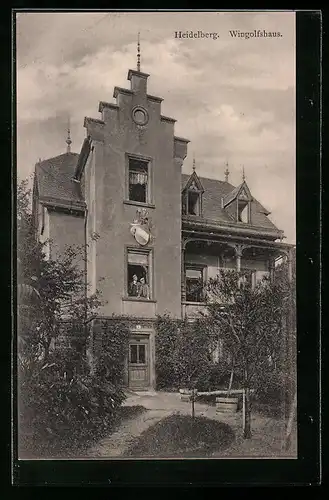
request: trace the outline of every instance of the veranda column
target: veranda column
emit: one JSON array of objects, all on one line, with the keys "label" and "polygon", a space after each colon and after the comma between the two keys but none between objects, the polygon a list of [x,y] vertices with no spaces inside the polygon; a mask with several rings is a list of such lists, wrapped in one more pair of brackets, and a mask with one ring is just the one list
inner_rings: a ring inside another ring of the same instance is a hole
[{"label": "veranda column", "polygon": [[269,274],[271,283],[273,283],[275,275],[275,261],[273,257],[271,256],[270,255],[269,262]]},{"label": "veranda column", "polygon": [[240,272],[241,270],[241,261],[243,249],[243,246],[241,245],[235,245],[235,249],[236,261],[236,268],[237,272]]}]

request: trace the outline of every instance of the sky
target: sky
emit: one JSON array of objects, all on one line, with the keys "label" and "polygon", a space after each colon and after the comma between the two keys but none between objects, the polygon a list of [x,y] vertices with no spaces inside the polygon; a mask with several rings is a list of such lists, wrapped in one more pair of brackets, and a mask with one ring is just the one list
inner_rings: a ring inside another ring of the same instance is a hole
[{"label": "sky", "polygon": [[[295,244],[295,14],[291,12],[108,12],[71,12],[17,13],[16,22],[17,179],[31,177],[36,161],[65,153],[68,117],[70,117],[72,151],[79,152],[86,133],[83,123],[85,116],[101,118],[98,112],[99,101],[115,102],[112,96],[114,86],[131,88],[127,77],[128,69],[136,69],[137,35],[140,31],[141,51],[141,70],[149,74],[148,93],[162,97],[162,114],[176,119],[175,134],[189,139],[188,154],[183,167],[183,173],[191,173],[194,155],[196,171],[201,176],[224,180],[225,162],[230,167],[229,183],[240,185],[244,166],[246,180],[251,192],[271,213],[269,217],[286,235],[286,242]],[[234,37],[230,34],[234,30],[242,33],[257,30],[281,33],[282,37]],[[188,32],[217,33],[217,37],[201,38],[175,38],[175,31]]]}]

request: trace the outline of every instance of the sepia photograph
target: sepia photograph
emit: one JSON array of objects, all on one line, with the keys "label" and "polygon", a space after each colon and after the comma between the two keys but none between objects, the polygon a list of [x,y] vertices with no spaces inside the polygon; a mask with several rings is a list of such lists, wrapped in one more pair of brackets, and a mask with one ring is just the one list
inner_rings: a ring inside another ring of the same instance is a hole
[{"label": "sepia photograph", "polygon": [[183,12],[29,11],[16,13],[14,22],[16,78],[17,274],[17,443],[19,460],[287,459],[297,460],[296,274],[296,12]]}]

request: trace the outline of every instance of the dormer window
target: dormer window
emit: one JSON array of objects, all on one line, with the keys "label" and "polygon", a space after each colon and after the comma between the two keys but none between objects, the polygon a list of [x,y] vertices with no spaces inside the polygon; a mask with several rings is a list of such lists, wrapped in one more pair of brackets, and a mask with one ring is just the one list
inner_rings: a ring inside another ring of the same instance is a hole
[{"label": "dormer window", "polygon": [[183,215],[202,216],[202,197],[203,189],[201,184],[195,172],[193,172],[182,194],[182,211]]},{"label": "dormer window", "polygon": [[250,191],[245,181],[241,185],[234,189],[224,197],[222,204],[223,208],[229,212],[230,217],[234,218],[236,222],[241,222],[247,224],[251,224],[251,204],[253,199],[251,195]]},{"label": "dormer window", "polygon": [[194,215],[199,216],[200,214],[200,195],[198,192],[190,191],[189,189],[187,197],[187,214],[190,215]]},{"label": "dormer window", "polygon": [[248,224],[250,221],[250,202],[246,202],[239,199],[237,201],[237,220],[238,222],[242,222]]}]

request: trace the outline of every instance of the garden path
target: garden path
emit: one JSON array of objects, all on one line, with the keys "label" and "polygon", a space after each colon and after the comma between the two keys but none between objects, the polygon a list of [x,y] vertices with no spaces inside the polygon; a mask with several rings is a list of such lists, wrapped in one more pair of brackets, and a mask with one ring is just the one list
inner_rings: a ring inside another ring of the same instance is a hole
[{"label": "garden path", "polygon": [[[89,458],[111,458],[120,457],[134,439],[139,436],[145,430],[167,416],[174,413],[185,414],[191,414],[191,403],[181,401],[179,393],[173,393],[146,391],[145,392],[131,393],[130,392],[123,406],[132,406],[141,405],[145,407],[147,411],[137,416],[122,423],[118,430],[100,441],[87,452]],[[216,408],[211,406],[195,402],[195,415],[203,416],[222,421],[229,424],[236,431],[241,425],[241,414],[216,414]]]},{"label": "garden path", "polygon": [[[191,403],[181,401],[180,394],[176,393],[146,391],[148,392],[129,393],[123,406],[135,406],[140,405],[146,408],[146,411],[136,417],[124,421],[116,431],[100,441],[87,452],[87,458],[121,458],[128,446],[148,428],[167,416],[174,413],[183,414],[191,414]],[[232,413],[216,413],[216,407],[196,402],[195,407],[195,415],[214,419],[228,424],[236,434],[236,440],[227,450],[213,453],[213,457],[269,457],[273,456],[290,457],[296,453],[295,443],[289,453],[282,453],[281,448],[285,428],[284,423],[276,419],[260,415],[255,412],[252,416],[252,428],[253,438],[245,441],[242,436],[242,412]]]}]

